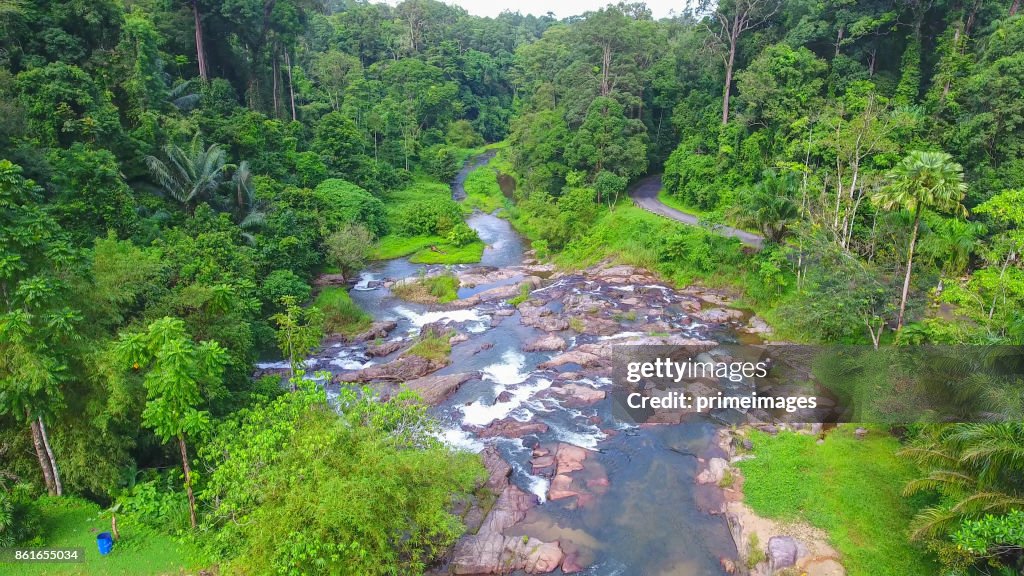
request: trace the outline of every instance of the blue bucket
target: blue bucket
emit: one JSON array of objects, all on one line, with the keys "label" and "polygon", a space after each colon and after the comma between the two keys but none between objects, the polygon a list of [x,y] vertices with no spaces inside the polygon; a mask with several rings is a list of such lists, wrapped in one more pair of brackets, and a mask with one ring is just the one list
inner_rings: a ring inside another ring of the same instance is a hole
[{"label": "blue bucket", "polygon": [[109,532],[104,532],[97,535],[97,544],[100,555],[106,555],[110,553],[114,544],[113,538]]}]

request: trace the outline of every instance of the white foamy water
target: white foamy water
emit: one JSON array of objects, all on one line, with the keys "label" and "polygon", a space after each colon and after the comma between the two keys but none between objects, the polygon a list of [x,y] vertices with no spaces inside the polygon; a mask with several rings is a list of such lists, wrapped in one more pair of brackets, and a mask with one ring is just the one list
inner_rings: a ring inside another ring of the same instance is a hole
[{"label": "white foamy water", "polygon": [[[262,370],[271,369],[287,369],[290,367],[290,363],[286,360],[260,363],[255,364],[257,368]],[[317,358],[309,358],[304,361],[306,369],[312,368],[317,365]]]},{"label": "white foamy water", "polygon": [[591,425],[583,426],[584,431],[576,431],[565,428],[555,423],[549,423],[549,429],[559,441],[575,445],[584,448],[595,450],[599,442],[608,436],[595,425]]},{"label": "white foamy water", "polygon": [[643,332],[633,331],[626,331],[606,336],[602,336],[597,339],[601,341],[629,338],[633,338],[642,337],[646,336],[647,334]]},{"label": "white foamy water", "polygon": [[331,359],[328,363],[344,370],[360,370],[369,367],[375,363],[372,361],[363,362],[357,359],[346,357]]},{"label": "white foamy water", "polygon": [[531,384],[524,384],[511,389],[499,384],[494,389],[496,394],[506,390],[512,395],[509,401],[496,403],[485,403],[479,400],[469,404],[459,407],[463,413],[462,423],[469,425],[481,427],[511,415],[517,420],[526,421],[530,419],[530,413],[525,410],[521,410],[530,398],[541,391],[550,387],[552,381],[545,379],[539,379]]},{"label": "white foamy water", "polygon": [[492,381],[504,385],[517,384],[523,382],[530,377],[530,373],[523,370],[525,365],[525,356],[517,350],[513,349],[509,349],[502,354],[501,362],[487,366],[482,369],[483,379]]},{"label": "white foamy water", "polygon": [[376,274],[369,272],[363,272],[360,276],[360,280],[353,286],[353,290],[362,291],[374,290],[375,288],[369,286],[370,282],[379,280]]},{"label": "white foamy water", "polygon": [[479,312],[473,309],[436,311],[421,313],[417,313],[403,306],[397,306],[393,309],[396,313],[408,319],[414,327],[419,328],[425,325],[440,321],[444,321],[457,323],[466,322],[483,322],[484,318]]},{"label": "white foamy water", "polygon": [[478,453],[484,449],[484,443],[478,440],[471,434],[459,428],[451,428],[442,430],[437,437],[446,445],[456,449],[471,452]]}]

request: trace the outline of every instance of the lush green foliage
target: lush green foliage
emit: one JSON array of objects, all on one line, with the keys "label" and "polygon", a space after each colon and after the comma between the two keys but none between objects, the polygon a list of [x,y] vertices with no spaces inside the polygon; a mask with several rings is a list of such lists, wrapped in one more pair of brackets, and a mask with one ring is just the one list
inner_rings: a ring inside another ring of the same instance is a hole
[{"label": "lush green foliage", "polygon": [[[6,452],[0,510],[31,519],[31,497],[43,492],[84,494],[165,516],[182,497],[174,472],[133,484],[136,469],[188,467],[184,438],[203,449],[204,432],[275,389],[273,380],[251,381],[256,355],[300,328],[307,333],[287,354],[296,361],[313,347],[316,312],[299,312],[315,276],[327,269],[355,272],[367,258],[407,256],[416,263],[479,262],[484,246],[463,222],[466,210],[500,208],[533,242],[539,256],[573,267],[610,257],[652,268],[673,281],[733,285],[786,336],[806,340],[888,343],[1024,342],[1024,212],[1024,100],[1024,21],[1017,2],[721,2],[657,22],[643,5],[619,4],[562,21],[507,12],[487,19],[432,0],[407,0],[397,5],[331,1],[58,2],[0,1],[0,382],[0,445]],[[320,497],[338,458],[361,451],[311,458],[320,441],[350,449],[348,433],[321,414],[298,427],[299,437],[269,482],[278,498],[250,511],[312,538],[291,543],[286,554],[325,553],[317,544],[355,541],[327,524],[335,507],[316,517],[297,495]],[[756,254],[707,230],[662,220],[621,200],[632,180],[663,170],[665,193],[710,221],[741,223],[775,241]],[[399,556],[386,556],[382,539],[358,544],[391,572],[415,570],[455,533],[441,514],[440,486],[424,501],[437,516],[372,517],[409,536]],[[506,202],[490,168],[469,175],[465,207],[452,202],[447,182],[471,149],[508,137],[494,166],[517,183],[514,202]],[[326,330],[351,335],[370,322],[341,289],[326,289],[316,297]],[[268,538],[233,525],[235,538],[264,566],[306,571],[297,556],[274,556]],[[934,537],[949,546],[954,528],[987,539],[1002,523],[973,514]],[[187,565],[160,534],[138,550],[168,549],[142,571],[168,572]],[[453,300],[458,285],[444,276],[409,286],[423,301]],[[63,543],[62,527],[44,525],[45,543]],[[305,489],[290,496],[282,489],[290,472]],[[419,457],[411,450],[383,460],[396,466]],[[155,333],[176,345],[173,357],[157,345]],[[974,560],[937,546],[940,559]],[[186,485],[206,490],[206,472]],[[139,374],[122,357],[130,351],[139,362]],[[228,524],[208,519],[215,538]],[[895,533],[898,516],[877,521]],[[955,499],[984,495],[967,486]],[[439,526],[429,538],[415,531]],[[174,435],[179,449],[163,446]]]},{"label": "lush green foliage", "polygon": [[326,287],[319,292],[312,306],[319,309],[323,317],[323,332],[330,334],[339,334],[350,336],[362,331],[369,327],[371,320],[370,316],[353,303],[345,287]]},{"label": "lush green foliage", "polygon": [[[421,405],[404,396],[387,403],[377,402],[369,391],[358,392],[345,389],[339,399],[340,413],[330,409],[322,392],[300,391],[245,410],[223,423],[204,455],[216,467],[201,498],[211,505],[210,527],[218,529],[209,547],[230,566],[247,572],[294,574],[419,574],[450,545],[463,529],[459,519],[448,512],[452,499],[470,492],[483,473],[474,455],[449,453],[431,434],[434,425]],[[307,457],[312,451],[323,455],[312,461]]]}]

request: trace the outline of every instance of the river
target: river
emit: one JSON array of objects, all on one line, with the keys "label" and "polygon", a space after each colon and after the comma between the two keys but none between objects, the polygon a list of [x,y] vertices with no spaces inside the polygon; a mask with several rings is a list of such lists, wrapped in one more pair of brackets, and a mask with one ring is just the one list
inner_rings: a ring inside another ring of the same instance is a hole
[{"label": "river", "polygon": [[[559,352],[524,352],[524,345],[548,333],[536,327],[524,325],[521,313],[501,300],[458,309],[410,303],[394,297],[383,283],[433,271],[437,266],[415,265],[404,258],[370,264],[351,292],[352,299],[377,320],[394,320],[398,325],[387,338],[409,340],[426,324],[442,321],[469,339],[453,346],[451,363],[437,374],[478,373],[432,411],[444,425],[444,440],[456,448],[477,451],[492,445],[512,468],[511,482],[539,501],[506,535],[529,536],[547,542],[556,540],[585,567],[579,574],[595,576],[701,575],[724,574],[721,558],[735,558],[737,553],[724,518],[703,512],[717,496],[694,483],[699,458],[715,454],[716,425],[708,420],[693,420],[677,425],[634,426],[618,423],[612,415],[610,398],[583,404],[551,392],[555,382],[577,366],[542,369],[538,366]],[[614,305],[618,317],[628,318],[639,310],[640,318],[621,320],[620,335],[635,334],[631,328],[658,325],[685,336],[729,338],[728,330],[694,321],[679,305],[672,289],[657,284],[643,287],[658,303],[634,306],[630,292],[640,286],[615,286],[575,273],[541,281],[535,295],[556,294],[545,305],[558,314],[567,301]],[[492,214],[474,213],[467,221],[487,245],[480,264],[451,267],[460,273],[510,270],[524,262],[525,242],[506,221]],[[575,484],[590,487],[583,496],[549,500],[551,474],[534,473],[535,447],[557,447],[562,442],[589,450],[583,469],[574,473]],[[368,358],[365,344],[335,344],[316,357],[315,367],[341,373],[394,359],[400,352],[380,358]],[[543,424],[545,429],[518,437],[480,438],[480,431],[496,420]],[[552,332],[565,338],[570,351],[585,345],[615,340],[617,334],[597,335],[566,330]],[[459,298],[468,298],[492,288],[522,282],[525,272],[460,290]],[[572,381],[581,386],[606,390],[611,382],[605,377],[589,377],[585,370]],[[466,174],[490,160],[488,156],[470,161],[453,184],[453,195],[459,199]]]}]

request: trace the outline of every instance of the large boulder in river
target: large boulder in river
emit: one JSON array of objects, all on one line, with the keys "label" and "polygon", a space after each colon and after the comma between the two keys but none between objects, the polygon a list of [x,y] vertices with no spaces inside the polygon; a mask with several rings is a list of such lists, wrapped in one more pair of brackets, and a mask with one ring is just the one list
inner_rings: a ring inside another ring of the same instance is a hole
[{"label": "large boulder in river", "polygon": [[550,388],[553,393],[566,397],[578,404],[590,404],[602,400],[606,397],[605,391],[600,390],[587,386],[574,383],[567,383]]},{"label": "large boulder in river", "polygon": [[386,342],[378,345],[371,345],[366,348],[366,355],[370,357],[380,357],[389,355],[402,348],[403,342],[395,340],[397,341]]},{"label": "large boulder in river", "polygon": [[771,328],[763,318],[755,315],[750,318],[746,327],[741,328],[740,330],[749,333],[763,335],[771,333]]},{"label": "large boulder in river", "polygon": [[336,382],[363,382],[380,381],[407,382],[434,372],[447,365],[447,360],[433,360],[414,355],[406,355],[388,363],[370,366],[358,371],[338,374],[332,379]]},{"label": "large boulder in river", "polygon": [[693,313],[693,316],[706,323],[713,324],[723,324],[732,321],[742,319],[743,313],[738,310],[722,308],[710,308]]},{"label": "large boulder in river", "polygon": [[351,342],[365,342],[385,338],[393,330],[397,327],[397,322],[390,320],[373,322],[367,330],[351,338]]},{"label": "large boulder in river", "polygon": [[533,434],[541,434],[547,432],[548,426],[542,422],[532,422],[534,421],[521,422],[512,418],[506,418],[493,422],[483,429],[477,432],[478,438],[491,438],[495,437],[510,438],[519,438]]},{"label": "large boulder in river", "polygon": [[725,459],[719,458],[712,458],[707,461],[706,468],[697,475],[695,481],[699,484],[717,484],[721,482],[725,476],[725,474],[729,469],[729,464]]},{"label": "large boulder in river", "polygon": [[475,372],[425,376],[406,382],[406,386],[420,395],[428,405],[437,405],[444,401],[464,383],[469,380],[478,376]]},{"label": "large boulder in river", "polygon": [[565,340],[557,335],[550,334],[543,336],[528,343],[523,347],[523,351],[529,352],[542,351],[560,351],[565,350],[567,344]]},{"label": "large boulder in river", "polygon": [[576,364],[582,367],[587,368],[598,367],[603,365],[610,364],[611,354],[611,346],[607,344],[584,344],[557,356],[539,365],[539,369],[552,369],[567,364]]}]

